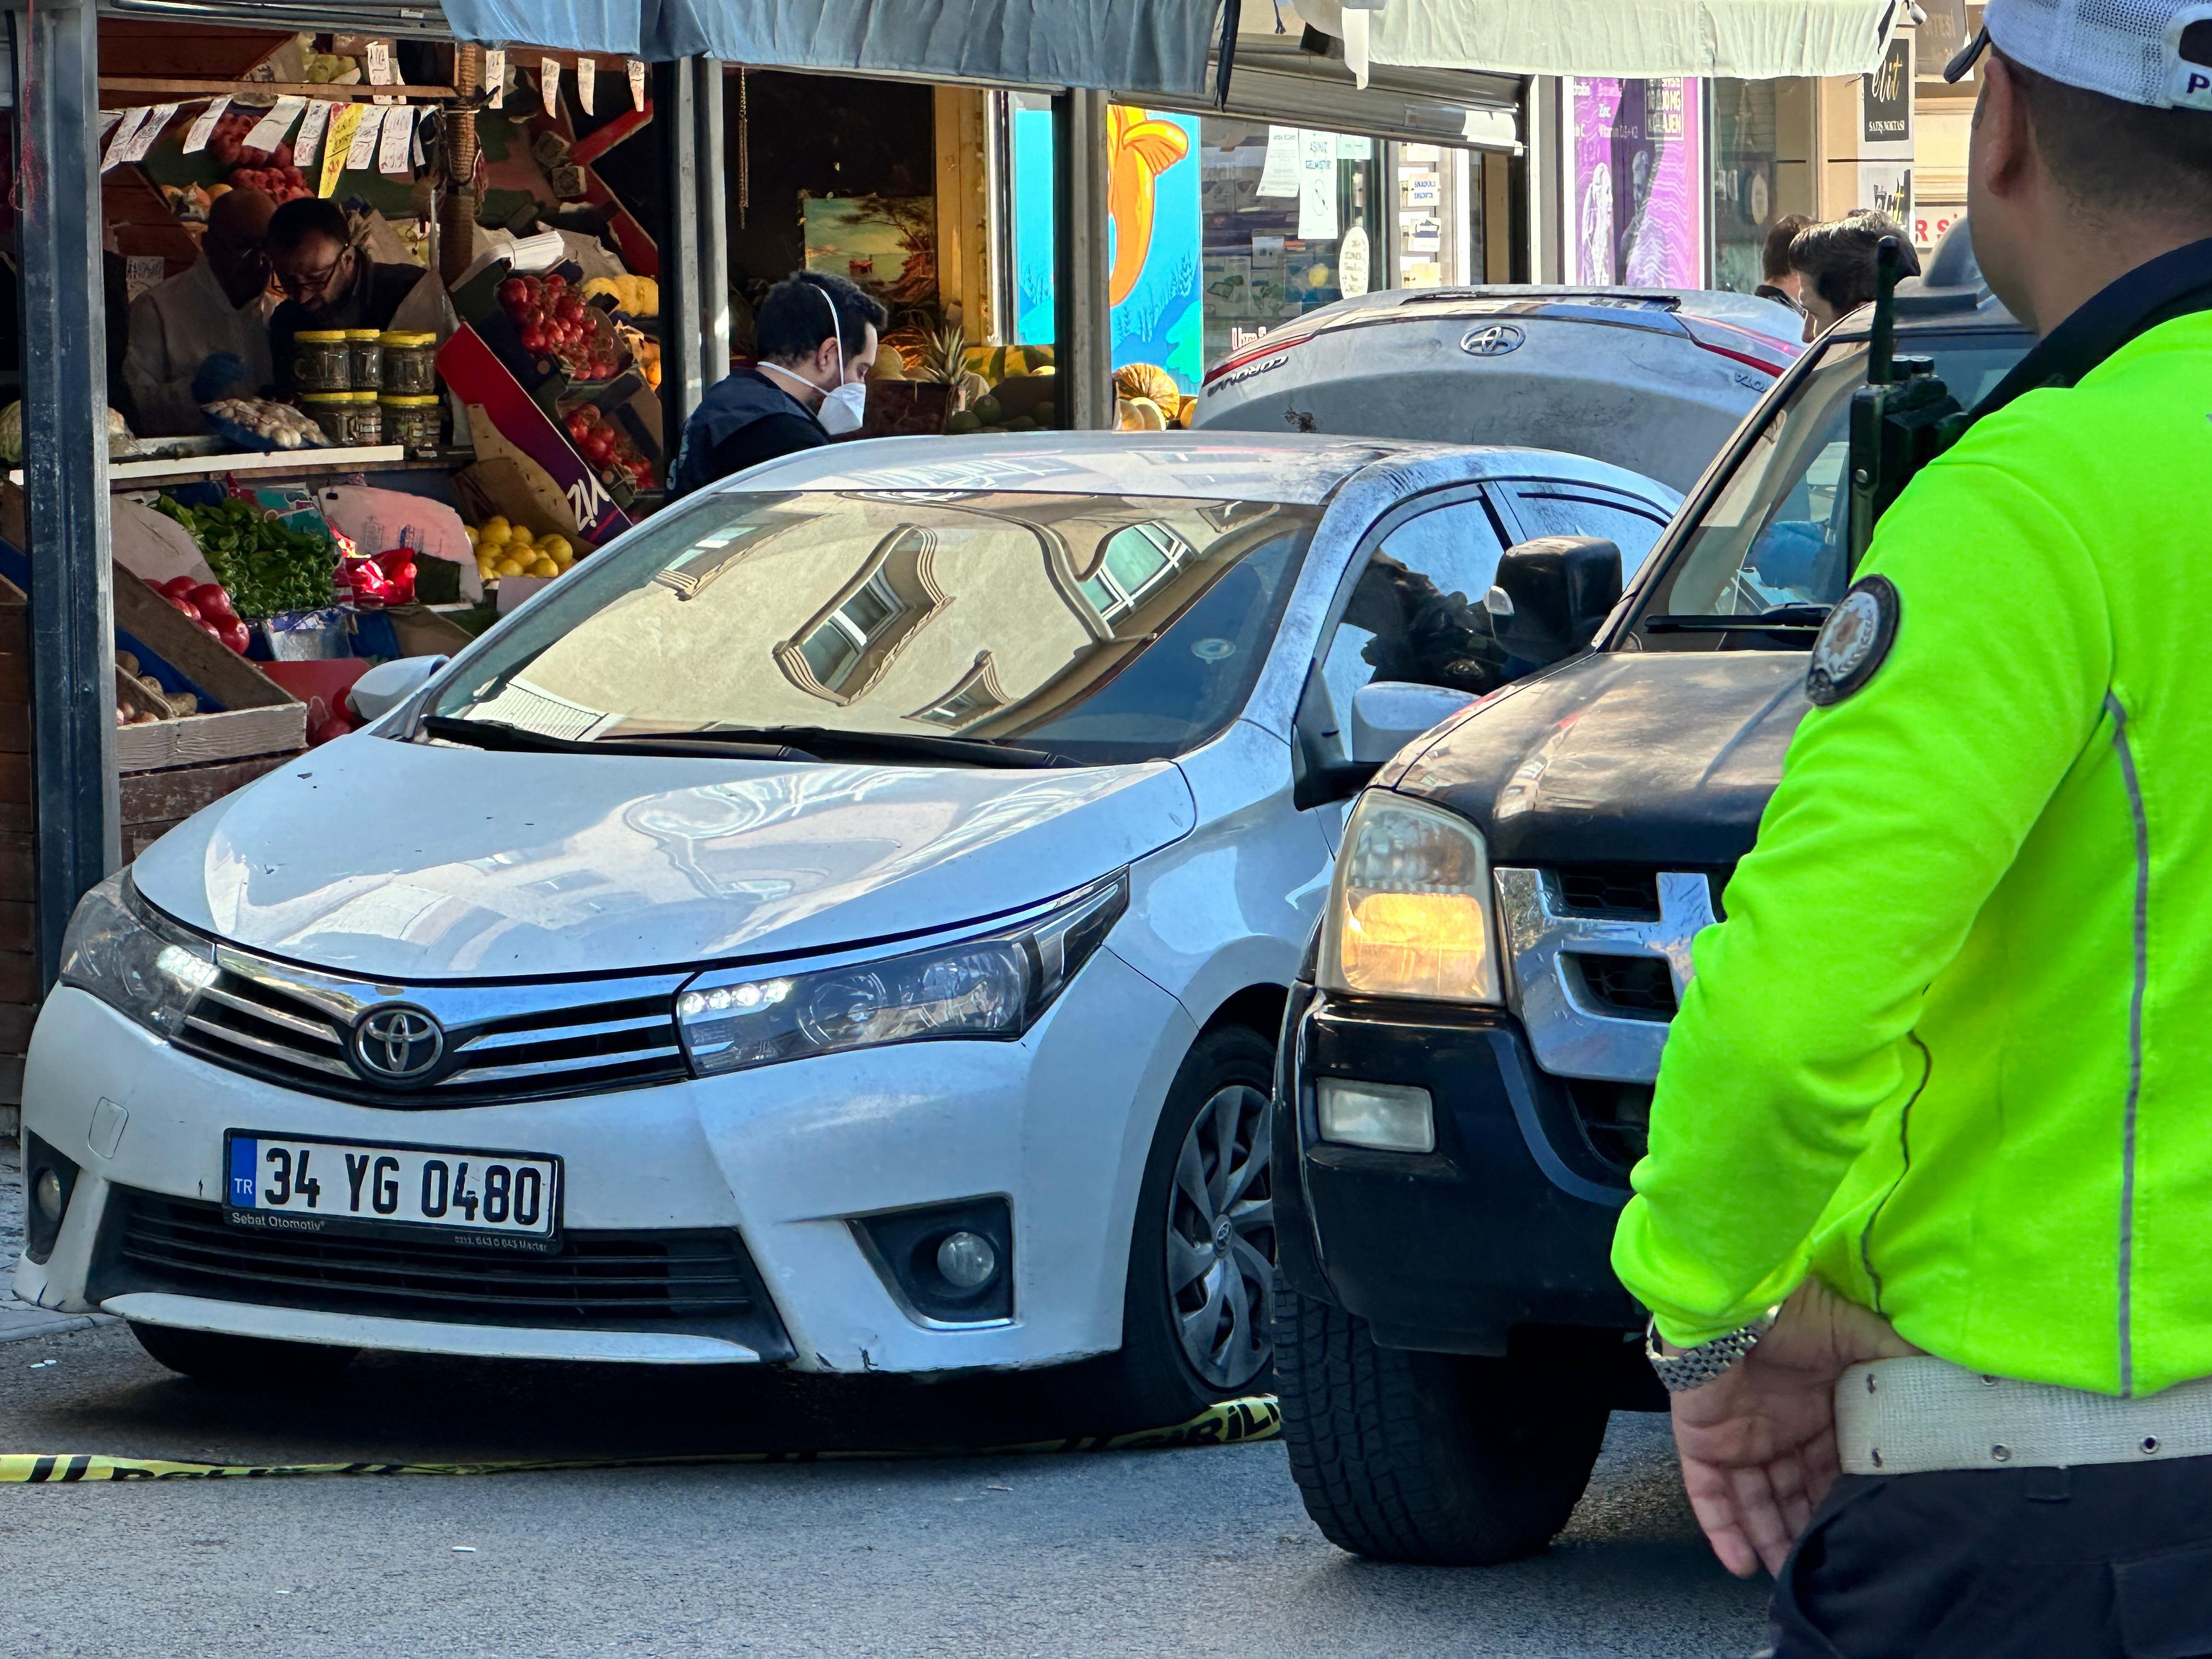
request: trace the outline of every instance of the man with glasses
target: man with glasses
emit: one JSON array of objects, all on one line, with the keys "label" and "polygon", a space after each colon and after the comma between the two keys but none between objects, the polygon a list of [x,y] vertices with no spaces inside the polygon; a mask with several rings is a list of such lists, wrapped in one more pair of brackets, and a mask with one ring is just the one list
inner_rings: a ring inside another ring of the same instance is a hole
[{"label": "man with glasses", "polygon": [[139,296],[131,306],[124,377],[134,403],[137,430],[143,435],[192,435],[206,429],[200,406],[218,398],[259,393],[271,380],[270,270],[264,246],[277,204],[260,190],[234,189],[217,198],[211,208],[198,262]]},{"label": "man with glasses", "polygon": [[346,215],[333,202],[315,197],[285,203],[269,222],[267,247],[274,277],[285,295],[271,319],[270,333],[278,391],[288,397],[297,389],[293,376],[293,337],[301,331],[386,327],[425,272],[410,263],[375,263],[356,247]]}]

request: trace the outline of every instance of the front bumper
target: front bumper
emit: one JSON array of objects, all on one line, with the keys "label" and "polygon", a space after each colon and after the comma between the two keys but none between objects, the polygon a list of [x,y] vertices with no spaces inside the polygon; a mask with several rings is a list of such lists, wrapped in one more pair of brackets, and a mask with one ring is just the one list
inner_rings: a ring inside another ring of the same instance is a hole
[{"label": "front bumper", "polygon": [[[1177,1003],[1103,949],[1019,1042],[943,1042],[834,1054],[710,1079],[570,1098],[434,1110],[391,1110],[294,1091],[184,1054],[77,989],[58,988],[41,1010],[25,1073],[24,1126],[82,1168],[49,1260],[18,1264],[16,1294],[40,1304],[246,1335],[477,1356],[690,1363],[786,1359],[799,1370],[923,1371],[1050,1364],[1116,1347],[1134,1198],[1160,1103],[1195,1032]],[[219,1218],[225,1129],[368,1143],[492,1147],[558,1155],[564,1162],[563,1232],[609,1239],[730,1237],[760,1290],[758,1319],[616,1322],[457,1316],[384,1318],[361,1297],[303,1294],[293,1285],[244,1295],[187,1289],[118,1255],[120,1225],[143,1208],[194,1227]],[[1013,1225],[1013,1316],[964,1327],[923,1320],[905,1309],[863,1242],[855,1218],[986,1197],[1008,1200]]]},{"label": "front bumper", "polygon": [[[1562,1085],[1537,1068],[1517,1024],[1499,1012],[1334,998],[1299,986],[1286,1018],[1280,1097],[1296,1109],[1277,1115],[1277,1167],[1297,1170],[1303,1231],[1285,1223],[1285,1273],[1294,1287],[1323,1296],[1369,1322],[1379,1343],[1418,1350],[1502,1355],[1530,1328],[1631,1331],[1643,1316],[1610,1270],[1608,1249],[1618,1210],[1630,1194],[1625,1178],[1590,1146]],[[1435,1103],[1437,1147],[1431,1154],[1388,1153],[1320,1139],[1314,1084],[1322,1075],[1425,1087]]]}]

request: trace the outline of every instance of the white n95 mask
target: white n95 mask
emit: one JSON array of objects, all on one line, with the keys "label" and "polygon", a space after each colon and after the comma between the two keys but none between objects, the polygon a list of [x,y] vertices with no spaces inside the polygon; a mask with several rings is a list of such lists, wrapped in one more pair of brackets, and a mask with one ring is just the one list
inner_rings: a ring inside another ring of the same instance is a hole
[{"label": "white n95 mask", "polygon": [[866,392],[866,383],[855,382],[840,386],[826,393],[816,416],[824,428],[834,436],[857,431],[863,423]]}]

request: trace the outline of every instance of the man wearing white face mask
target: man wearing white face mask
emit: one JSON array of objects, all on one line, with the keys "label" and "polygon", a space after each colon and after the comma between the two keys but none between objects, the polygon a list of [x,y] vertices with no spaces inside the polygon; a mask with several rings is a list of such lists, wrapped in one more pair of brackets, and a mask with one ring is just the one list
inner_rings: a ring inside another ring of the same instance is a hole
[{"label": "man wearing white face mask", "polygon": [[888,317],[880,303],[844,277],[799,271],[771,289],[756,313],[755,366],[737,370],[710,390],[686,422],[680,453],[671,475],[671,495],[678,497],[763,461],[830,441],[830,436],[857,429],[865,398],[865,381],[878,349],[878,331]]}]

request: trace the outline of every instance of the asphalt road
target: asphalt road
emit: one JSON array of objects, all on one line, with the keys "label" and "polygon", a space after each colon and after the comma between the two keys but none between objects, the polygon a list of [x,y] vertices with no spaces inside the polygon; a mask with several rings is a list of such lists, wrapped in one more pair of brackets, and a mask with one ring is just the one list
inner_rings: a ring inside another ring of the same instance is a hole
[{"label": "asphalt road", "polygon": [[[490,1475],[0,1487],[8,1655],[939,1655],[1732,1656],[1759,1645],[1763,1590],[1727,1578],[1696,1537],[1660,1419],[1621,1417],[1565,1537],[1542,1558],[1481,1572],[1382,1566],[1341,1555],[1310,1526],[1276,1443],[1186,1450],[629,1468]],[[315,1401],[226,1395],[173,1376],[144,1357],[119,1325],[0,1344],[0,1451],[100,1453],[228,1462],[484,1460],[990,1445],[1052,1436],[1052,1391],[1039,1380],[926,1388],[886,1378],[802,1379],[720,1369],[676,1372],[377,1357]]]}]

